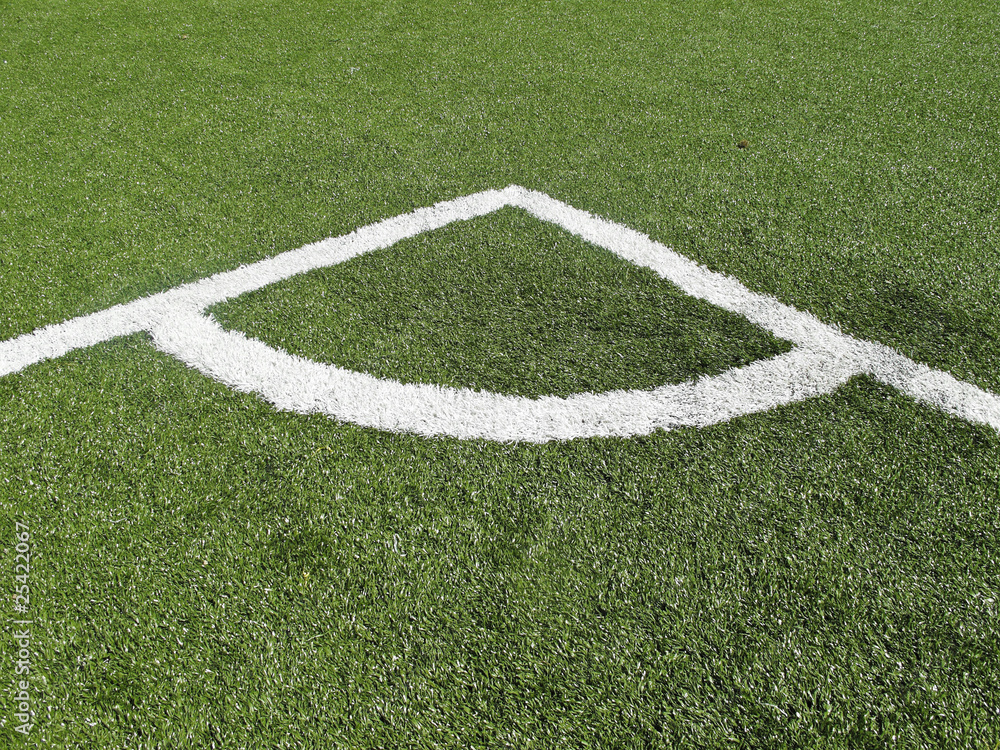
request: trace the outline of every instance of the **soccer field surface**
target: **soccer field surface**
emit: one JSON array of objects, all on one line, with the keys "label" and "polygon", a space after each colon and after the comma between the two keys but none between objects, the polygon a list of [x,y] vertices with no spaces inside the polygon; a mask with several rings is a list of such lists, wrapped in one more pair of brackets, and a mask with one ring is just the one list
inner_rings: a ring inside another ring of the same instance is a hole
[{"label": "soccer field surface", "polygon": [[0,536],[8,594],[0,659],[0,747],[134,748],[269,747],[992,747],[1000,743],[1000,297],[1000,9],[994,3],[726,2],[265,3],[12,2],[0,16]]}]

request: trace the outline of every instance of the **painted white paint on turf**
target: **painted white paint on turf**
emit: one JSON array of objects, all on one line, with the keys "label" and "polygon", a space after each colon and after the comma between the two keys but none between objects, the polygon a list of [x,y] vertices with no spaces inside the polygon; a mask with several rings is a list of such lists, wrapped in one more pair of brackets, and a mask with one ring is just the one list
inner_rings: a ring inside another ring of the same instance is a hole
[{"label": "painted white paint on turf", "polygon": [[[378,429],[467,438],[540,442],[592,436],[628,436],[685,426],[705,426],[833,391],[855,375],[868,374],[916,399],[967,420],[1000,429],[1000,397],[911,360],[883,345],[855,339],[769,296],[753,293],[736,279],[706,269],[640,233],[569,206],[540,193],[513,186],[437,204],[221,274],[0,343],[0,376],[17,372],[31,364],[118,336],[148,330],[158,348],[237,390],[256,393],[283,410],[316,413]],[[651,389],[526,398],[472,390],[403,383],[297,357],[236,332],[223,330],[205,311],[209,306],[310,270],[332,265],[451,223],[486,215],[506,206],[517,207],[636,264],[647,267],[691,295],[738,314],[796,346],[791,352],[690,382]]]}]

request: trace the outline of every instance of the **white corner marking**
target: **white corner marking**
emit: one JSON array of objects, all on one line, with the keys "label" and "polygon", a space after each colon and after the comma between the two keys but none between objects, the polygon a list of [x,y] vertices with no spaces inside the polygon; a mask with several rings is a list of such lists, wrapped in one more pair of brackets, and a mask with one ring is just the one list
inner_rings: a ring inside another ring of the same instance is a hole
[{"label": "white corner marking", "polygon": [[[304,414],[315,413],[377,429],[464,438],[539,442],[597,436],[632,436],[681,427],[701,427],[831,392],[856,375],[869,374],[917,400],[969,421],[985,424],[1000,432],[1000,397],[911,360],[882,344],[855,339],[776,299],[750,291],[737,279],[710,271],[632,229],[599,218],[534,191],[512,185],[436,204],[177,288],[61,323],[0,343],[0,376],[16,373],[29,365],[119,336],[148,331],[158,348],[236,390],[256,393],[279,408]],[[690,295],[737,314],[795,345],[791,352],[690,382],[650,389],[528,398],[464,389],[398,382],[297,357],[234,331],[225,331],[206,311],[212,305],[308,271],[333,265],[457,221],[480,217],[509,206],[522,209],[635,264],[649,268]]]}]

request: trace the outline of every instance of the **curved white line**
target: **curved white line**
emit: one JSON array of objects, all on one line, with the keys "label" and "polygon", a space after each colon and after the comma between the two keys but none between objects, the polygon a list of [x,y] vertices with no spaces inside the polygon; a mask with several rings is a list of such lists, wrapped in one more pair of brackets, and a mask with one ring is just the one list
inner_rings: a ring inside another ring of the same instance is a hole
[{"label": "curved white line", "polygon": [[861,371],[859,361],[848,353],[797,348],[792,352],[691,382],[652,389],[575,394],[568,397],[531,398],[422,384],[406,384],[297,357],[234,331],[225,331],[213,319],[188,310],[159,321],[153,332],[155,345],[214,379],[240,391],[257,393],[280,409],[302,413],[319,413],[368,427],[421,434],[512,441],[543,442],[581,437],[638,435],[685,426],[701,427],[830,392]]}]

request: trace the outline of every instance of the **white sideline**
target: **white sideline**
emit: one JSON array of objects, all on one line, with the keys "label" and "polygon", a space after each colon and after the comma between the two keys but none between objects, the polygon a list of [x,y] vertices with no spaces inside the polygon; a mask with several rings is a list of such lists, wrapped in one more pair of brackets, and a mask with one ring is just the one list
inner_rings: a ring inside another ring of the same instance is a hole
[{"label": "white sideline", "polygon": [[[535,191],[513,186],[439,203],[254,263],[122,305],[61,323],[0,343],[0,376],[17,373],[29,365],[119,336],[149,331],[156,346],[205,374],[240,391],[256,393],[282,410],[316,413],[378,429],[491,440],[540,442],[595,436],[630,436],[687,426],[705,426],[833,391],[855,375],[869,374],[913,398],[968,421],[985,424],[1000,432],[1000,397],[911,360],[882,344],[855,339],[769,296],[753,293],[736,279],[710,271],[636,231],[599,218]],[[450,223],[486,215],[507,206],[517,207],[640,266],[648,267],[689,294],[742,316],[795,345],[792,352],[691,382],[651,389],[529,398],[430,385],[406,384],[296,357],[234,331],[225,331],[204,311],[212,305],[304,272],[338,263]]]}]

